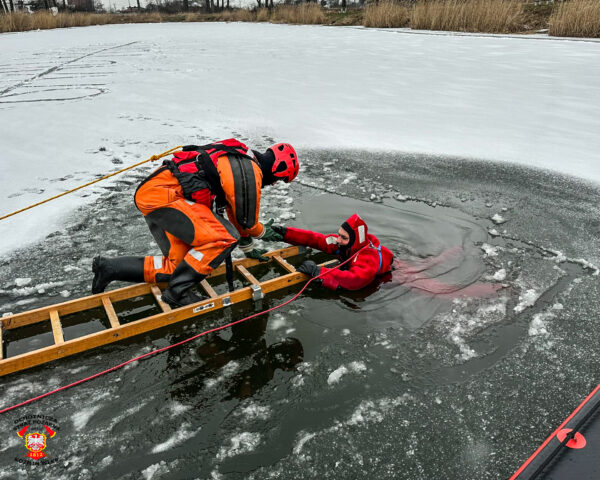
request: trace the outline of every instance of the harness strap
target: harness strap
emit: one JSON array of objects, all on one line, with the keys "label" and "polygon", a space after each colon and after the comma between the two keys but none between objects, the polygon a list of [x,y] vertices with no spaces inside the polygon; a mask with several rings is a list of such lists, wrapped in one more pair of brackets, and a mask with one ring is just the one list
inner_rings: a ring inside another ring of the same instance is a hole
[{"label": "harness strap", "polygon": [[225,259],[226,271],[226,280],[228,284],[229,293],[234,291],[234,286],[233,281],[234,277],[234,273],[232,260],[231,251],[229,251]]}]

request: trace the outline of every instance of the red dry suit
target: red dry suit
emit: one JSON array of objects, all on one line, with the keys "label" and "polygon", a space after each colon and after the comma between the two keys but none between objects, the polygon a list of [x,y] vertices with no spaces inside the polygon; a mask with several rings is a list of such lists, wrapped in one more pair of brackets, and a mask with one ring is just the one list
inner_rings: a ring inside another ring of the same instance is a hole
[{"label": "red dry suit", "polygon": [[[184,260],[199,274],[207,275],[222,262],[237,244],[240,236],[260,238],[264,231],[262,223],[258,221],[262,179],[262,171],[252,152],[247,146],[235,139],[228,139],[201,147],[184,147],[184,151],[175,153],[173,159],[167,161],[140,184],[135,195],[135,203],[144,216],[147,223],[163,254],[157,257],[147,256],[144,262],[144,278],[146,282],[167,282],[179,263]],[[218,210],[227,209],[227,219],[212,210],[214,202]]]},{"label": "red dry suit", "polygon": [[389,249],[381,245],[377,237],[368,233],[367,225],[356,213],[342,224],[342,228],[347,231],[350,237],[349,245],[339,246],[337,242],[338,234],[325,235],[315,232],[291,227],[287,227],[284,239],[288,243],[312,247],[329,254],[336,254],[341,261],[346,260],[360,250],[358,254],[348,263],[337,269],[322,267],[320,276],[324,287],[334,290],[340,288],[350,290],[358,290],[366,286],[378,277],[391,271],[392,267],[393,255]]}]

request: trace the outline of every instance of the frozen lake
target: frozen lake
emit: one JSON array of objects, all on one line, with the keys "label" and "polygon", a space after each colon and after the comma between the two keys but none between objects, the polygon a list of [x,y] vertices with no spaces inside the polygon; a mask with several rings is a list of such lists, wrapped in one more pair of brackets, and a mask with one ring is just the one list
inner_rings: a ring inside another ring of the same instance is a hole
[{"label": "frozen lake", "polygon": [[[417,35],[399,31],[241,24],[109,26],[0,36],[0,117],[2,124],[2,215],[177,145],[235,136],[260,149],[282,139],[297,145],[303,167],[296,183],[265,190],[263,216],[329,233],[356,210],[403,264],[391,281],[359,294],[333,294],[311,289],[295,303],[264,318],[151,359],[1,417],[6,440],[0,447],[1,478],[57,476],[67,478],[317,478],[506,479],[597,384],[599,285],[596,265],[600,264],[599,182],[600,43],[528,37]],[[153,169],[147,166],[1,222],[0,313],[15,312],[88,294],[91,263],[94,254],[153,254],[158,251],[131,199],[137,183]],[[223,322],[216,314],[3,379],[0,405],[6,406]],[[60,463],[31,471],[13,460],[27,453],[12,428],[14,420],[26,414],[53,415],[62,428],[47,449]],[[494,295],[464,297],[456,293],[478,285],[502,285]],[[225,312],[225,320],[241,318],[255,307],[245,304]],[[431,278],[453,288],[427,292],[421,280]],[[289,364],[274,362],[273,352],[285,351]],[[269,307],[292,296],[289,292],[264,302]]]}]

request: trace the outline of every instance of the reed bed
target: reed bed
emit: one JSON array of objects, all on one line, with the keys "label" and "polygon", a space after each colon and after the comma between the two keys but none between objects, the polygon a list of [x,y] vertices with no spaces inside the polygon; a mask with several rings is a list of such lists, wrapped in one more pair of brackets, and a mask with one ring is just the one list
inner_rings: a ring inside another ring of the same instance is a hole
[{"label": "reed bed", "polygon": [[371,3],[367,5],[364,16],[363,25],[367,27],[392,28],[406,27],[409,26],[411,17],[411,8],[405,4],[401,4],[395,1],[389,0],[383,0],[376,3]]},{"label": "reed bed", "polygon": [[299,24],[362,24],[367,27],[409,27],[414,29],[498,33],[531,32],[549,25],[549,34],[555,36],[590,37],[600,37],[600,0],[566,0],[555,6],[546,5],[541,7],[523,0],[416,0],[416,4],[405,0],[380,0],[376,3],[369,3],[365,10],[356,10],[343,12],[331,9],[324,10],[316,3],[305,3],[298,5],[280,5],[273,9],[261,8],[257,10],[235,9],[212,13],[182,13],[174,14],[156,13],[112,14],[78,13],[60,13],[55,16],[48,12],[1,14],[0,19],[0,33],[81,26],[127,23],[190,22],[223,21],[264,22]]},{"label": "reed bed", "polygon": [[413,29],[474,32],[497,33],[509,33],[521,31],[523,27],[522,17],[523,13],[523,2],[516,0],[419,0],[414,7],[412,14],[410,25]]},{"label": "reed bed", "polygon": [[0,15],[0,33],[50,29],[83,26],[100,25],[120,23],[157,23],[163,21],[162,17],[159,13],[138,14],[140,15],[80,13],[61,13],[54,15],[48,12],[42,11],[31,14],[18,12],[9,14]]},{"label": "reed bed", "polygon": [[549,35],[556,36],[583,37],[600,37],[600,0],[570,0],[559,5],[550,18],[549,31]]},{"label": "reed bed", "polygon": [[270,19],[271,22],[276,23],[305,24],[323,24],[325,21],[325,15],[320,5],[313,3],[304,3],[296,6],[290,5],[281,5],[273,9]]}]

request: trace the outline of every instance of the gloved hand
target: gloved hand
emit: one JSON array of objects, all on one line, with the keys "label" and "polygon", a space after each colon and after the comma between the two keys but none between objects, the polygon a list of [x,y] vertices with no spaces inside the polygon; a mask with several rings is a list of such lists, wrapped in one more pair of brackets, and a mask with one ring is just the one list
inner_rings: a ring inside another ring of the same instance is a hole
[{"label": "gloved hand", "polygon": [[260,261],[261,262],[268,262],[269,258],[264,256],[264,254],[268,252],[267,251],[262,249],[255,248],[247,252],[245,252],[245,256],[248,258],[256,259]]},{"label": "gloved hand", "polygon": [[321,271],[321,267],[317,265],[314,261],[310,260],[306,260],[298,267],[297,271],[308,275],[312,277],[315,277],[319,275]]},{"label": "gloved hand", "polygon": [[266,223],[264,225],[264,230],[263,235],[259,238],[264,241],[283,241],[283,235],[278,230],[281,228],[286,228],[276,225],[275,227],[273,224],[275,219],[271,219]]},{"label": "gloved hand", "polygon": [[268,251],[260,249],[254,247],[254,243],[252,237],[242,237],[239,241],[239,245],[238,245],[246,257],[256,259],[262,262],[266,262],[269,261],[269,258],[263,255]]},{"label": "gloved hand", "polygon": [[274,224],[276,225],[272,225],[272,228],[274,231],[282,236],[282,239],[284,239],[287,229],[287,227],[282,225]]}]

